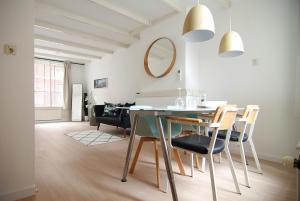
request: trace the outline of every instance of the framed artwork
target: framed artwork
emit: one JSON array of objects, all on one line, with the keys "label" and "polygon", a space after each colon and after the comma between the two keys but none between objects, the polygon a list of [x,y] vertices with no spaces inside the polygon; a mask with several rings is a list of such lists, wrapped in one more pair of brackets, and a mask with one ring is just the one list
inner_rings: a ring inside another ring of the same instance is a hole
[{"label": "framed artwork", "polygon": [[101,78],[103,79],[98,79],[94,80],[94,88],[106,88],[108,83],[108,78]]}]

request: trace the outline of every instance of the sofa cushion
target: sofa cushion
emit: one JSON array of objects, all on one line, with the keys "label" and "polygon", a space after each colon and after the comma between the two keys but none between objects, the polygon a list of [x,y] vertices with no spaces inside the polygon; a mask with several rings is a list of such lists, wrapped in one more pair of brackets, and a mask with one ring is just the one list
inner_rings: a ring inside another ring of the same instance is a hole
[{"label": "sofa cushion", "polygon": [[105,101],[105,104],[103,116],[111,117],[115,117],[119,116],[120,112],[120,109],[115,108],[118,107],[120,107],[120,104],[106,103]]}]

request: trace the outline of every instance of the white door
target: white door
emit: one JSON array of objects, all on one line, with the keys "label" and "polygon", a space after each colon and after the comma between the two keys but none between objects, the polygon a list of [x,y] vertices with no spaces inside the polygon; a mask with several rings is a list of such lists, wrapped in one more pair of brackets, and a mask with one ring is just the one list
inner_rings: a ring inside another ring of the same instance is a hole
[{"label": "white door", "polygon": [[72,87],[72,121],[82,121],[82,107],[83,99],[82,88],[82,84],[73,84]]}]

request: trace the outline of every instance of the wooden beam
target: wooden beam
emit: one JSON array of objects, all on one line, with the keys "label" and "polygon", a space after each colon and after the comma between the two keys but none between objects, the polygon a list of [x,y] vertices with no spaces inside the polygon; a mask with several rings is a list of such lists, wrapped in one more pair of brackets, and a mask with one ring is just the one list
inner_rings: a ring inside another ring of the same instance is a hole
[{"label": "wooden beam", "polygon": [[36,19],[35,22],[35,27],[39,28],[40,29],[45,29],[53,31],[63,32],[63,33],[81,37],[87,39],[93,40],[98,42],[102,42],[110,44],[121,47],[128,48],[129,46],[129,44],[118,41],[108,38],[96,35],[89,33],[84,32],[70,28],[65,27],[57,25],[51,23]]},{"label": "wooden beam", "polygon": [[[178,13],[179,12],[175,11],[170,13],[169,13],[157,19],[153,20],[151,25],[153,25],[157,24],[162,21],[171,17]],[[130,32],[131,35],[137,36],[139,34],[141,34],[139,33],[147,28],[147,26],[143,26],[145,25],[141,26],[137,28]]]},{"label": "wooden beam", "polygon": [[53,58],[66,61],[72,61],[82,63],[87,63],[91,61],[89,60],[74,58],[70,57],[60,56],[49,54],[35,52],[34,55],[35,57],[48,58]]},{"label": "wooden beam", "polygon": [[139,23],[146,25],[151,25],[151,21],[133,12],[120,7],[106,0],[88,0],[96,4],[111,10],[115,12],[133,20]]},{"label": "wooden beam", "polygon": [[99,28],[102,30],[106,30],[112,32],[125,36],[133,40],[137,39],[136,38],[130,35],[129,32],[105,23],[98,20],[93,19],[85,17],[75,13],[67,11],[67,10],[50,5],[42,3],[39,3],[39,5],[45,5],[49,8],[51,9],[53,15],[54,14],[60,16],[76,21],[92,26]]},{"label": "wooden beam", "polygon": [[48,41],[49,42],[61,44],[74,47],[95,51],[111,54],[114,52],[111,50],[109,50],[92,46],[79,43],[67,41],[51,37],[45,36],[39,34],[35,34],[35,39],[44,41]]},{"label": "wooden beam", "polygon": [[62,53],[69,54],[77,56],[81,56],[89,58],[97,59],[101,59],[103,57],[95,55],[94,55],[83,53],[73,51],[69,50],[61,49],[50,47],[38,45],[33,46],[38,49],[46,50],[51,51],[59,52]]},{"label": "wooden beam", "polygon": [[182,8],[181,5],[180,5],[173,0],[162,0],[162,1],[171,7],[178,12],[185,12],[185,8]]}]

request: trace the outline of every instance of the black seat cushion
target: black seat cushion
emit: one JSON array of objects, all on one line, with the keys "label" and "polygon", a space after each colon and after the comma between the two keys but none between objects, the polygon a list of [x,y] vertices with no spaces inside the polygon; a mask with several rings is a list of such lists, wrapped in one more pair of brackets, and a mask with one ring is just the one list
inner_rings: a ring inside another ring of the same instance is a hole
[{"label": "black seat cushion", "polygon": [[[197,135],[187,135],[189,136],[180,137],[172,139],[172,145],[174,146],[188,150],[202,154],[208,154],[208,150],[211,138],[207,136]],[[219,153],[223,151],[225,146],[223,140],[217,139],[214,147],[213,154],[215,154]]]},{"label": "black seat cushion", "polygon": [[[240,136],[240,132],[236,131],[233,131],[231,132],[230,141],[233,141],[238,142]],[[224,139],[225,141],[226,137],[227,130],[220,130],[218,133],[217,137],[220,139]],[[243,142],[247,141],[248,137],[247,133],[245,133],[243,137]],[[212,136],[212,132],[210,130],[209,132],[209,136]]]}]

